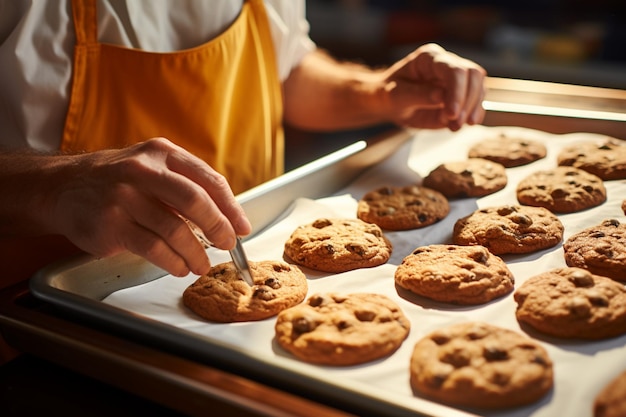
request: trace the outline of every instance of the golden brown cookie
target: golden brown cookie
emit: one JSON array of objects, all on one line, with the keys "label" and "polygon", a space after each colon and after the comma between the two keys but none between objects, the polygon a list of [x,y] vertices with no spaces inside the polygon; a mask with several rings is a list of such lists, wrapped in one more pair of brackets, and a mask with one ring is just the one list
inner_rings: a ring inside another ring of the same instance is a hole
[{"label": "golden brown cookie", "polygon": [[593,417],[622,417],[626,416],[626,371],[624,371],[609,382],[596,396],[593,407]]},{"label": "golden brown cookie", "polygon": [[626,215],[626,199],[622,201],[621,208],[625,215]]},{"label": "golden brown cookie", "polygon": [[595,226],[587,228],[569,237],[563,245],[565,259],[568,266],[583,268],[595,274],[605,276],[620,281],[626,282],[626,225],[615,219],[608,219]]},{"label": "golden brown cookie", "polygon": [[608,278],[595,275],[584,269],[567,267],[541,273],[531,278],[515,291],[514,298],[517,303],[516,317],[520,323],[525,323],[537,330],[548,335],[564,338],[595,339],[605,339],[626,333],[626,288],[621,284]]},{"label": "golden brown cookie", "polygon": [[547,153],[547,149],[542,143],[524,138],[524,137],[503,132],[492,138],[485,139],[475,144],[469,150],[467,155],[471,158],[484,158],[499,163],[508,168],[528,164],[545,157]]},{"label": "golden brown cookie", "polygon": [[558,217],[548,210],[542,207],[506,205],[480,209],[456,221],[453,231],[453,243],[459,245],[481,245],[487,247],[491,253],[498,255],[512,253],[529,253],[555,246],[562,241],[564,227]]},{"label": "golden brown cookie", "polygon": [[269,261],[255,262],[249,261],[255,285],[251,287],[241,278],[232,262],[223,263],[212,267],[208,274],[201,276],[183,292],[183,304],[200,316],[208,320],[218,322],[233,322],[254,321],[263,319],[277,315],[281,311],[303,301],[306,296],[308,288],[306,277],[297,266],[278,261]]},{"label": "golden brown cookie", "polygon": [[366,193],[358,203],[357,212],[357,217],[366,222],[376,224],[385,230],[406,230],[424,227],[439,221],[447,216],[450,210],[449,203],[445,196],[436,190],[416,185],[402,187],[385,187]]},{"label": "golden brown cookie", "polygon": [[597,206],[606,201],[607,195],[603,182],[599,177],[577,168],[560,166],[553,169],[538,171],[521,180],[518,185],[516,192],[519,203],[526,205],[546,208],[555,213],[571,213]]},{"label": "golden brown cookie", "polygon": [[442,244],[419,247],[404,259],[395,272],[395,281],[397,285],[419,295],[438,301],[466,305],[473,305],[482,304],[511,292],[514,287],[514,277],[503,260],[489,252],[484,246],[469,246],[447,245]]},{"label": "golden brown cookie", "polygon": [[345,295],[329,293],[312,295],[306,302],[283,311],[278,315],[275,326],[276,339],[279,345],[299,359],[311,363],[337,366],[356,365],[387,356],[397,350],[408,335],[410,328],[410,323],[397,304],[384,295],[372,293],[356,293]]},{"label": "golden brown cookie", "polygon": [[626,179],[626,142],[615,138],[607,137],[602,140],[576,144],[563,148],[557,157],[557,164],[563,166],[572,166],[581,169],[594,175],[604,180]]},{"label": "golden brown cookie", "polygon": [[355,269],[372,267],[387,263],[393,249],[391,243],[387,240],[379,226],[356,219],[333,219],[321,218],[309,224],[300,226],[294,231],[284,245],[284,253],[292,260],[298,264],[320,271],[339,273]]},{"label": "golden brown cookie", "polygon": [[464,322],[439,329],[426,336],[415,344],[410,363],[410,382],[413,389],[418,393],[440,402],[457,406],[487,409],[505,409],[532,403],[546,395],[553,385],[553,364],[546,350],[537,342],[517,332],[485,323],[475,322]]},{"label": "golden brown cookie", "polygon": [[430,172],[423,180],[422,185],[441,192],[445,196],[450,198],[479,197],[491,194],[504,188],[507,184],[507,174],[504,166],[498,163],[481,158],[470,158],[466,160],[443,163]]}]

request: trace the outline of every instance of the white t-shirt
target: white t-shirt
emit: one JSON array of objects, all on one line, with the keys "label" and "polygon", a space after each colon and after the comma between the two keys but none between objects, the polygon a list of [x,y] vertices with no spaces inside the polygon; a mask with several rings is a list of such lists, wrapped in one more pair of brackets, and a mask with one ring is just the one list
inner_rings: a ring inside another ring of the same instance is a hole
[{"label": "white t-shirt", "polygon": [[[0,146],[13,149],[27,147],[44,151],[59,149],[69,98],[75,37],[70,0],[0,0]],[[153,52],[168,52],[195,47],[208,41],[226,29],[237,18],[244,0],[97,0],[98,38],[100,42],[137,48]],[[303,57],[316,47],[308,36],[309,26],[305,16],[305,0],[265,0],[277,57],[280,80],[284,80]]]}]

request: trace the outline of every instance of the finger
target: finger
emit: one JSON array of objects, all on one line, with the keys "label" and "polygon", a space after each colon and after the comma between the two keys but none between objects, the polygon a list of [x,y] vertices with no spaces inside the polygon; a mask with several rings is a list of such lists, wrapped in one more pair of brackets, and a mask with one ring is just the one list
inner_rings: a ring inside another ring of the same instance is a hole
[{"label": "finger", "polygon": [[142,257],[173,275],[182,277],[188,274],[190,270],[184,260],[163,241],[159,236],[136,224],[131,224],[125,231],[120,233],[120,244],[129,251]]},{"label": "finger", "polygon": [[444,97],[444,102],[445,116],[450,120],[455,120],[461,118],[466,101],[467,86],[468,84],[467,75],[465,70],[456,66],[448,66],[442,70],[442,71],[447,79],[445,82],[447,87],[446,86]]},{"label": "finger", "polygon": [[203,161],[188,152],[169,154],[167,162],[169,167],[174,171],[188,178],[202,187],[212,200],[221,213],[228,219],[236,234],[240,236],[245,236],[251,232],[251,225],[243,209],[236,199],[226,179]]},{"label": "finger", "polygon": [[210,268],[210,263],[209,258],[203,246],[198,240],[191,229],[183,219],[171,210],[160,204],[160,202],[152,202],[144,197],[133,200],[131,216],[137,224],[157,235],[177,254],[182,258],[189,269],[193,272],[200,275],[206,273]]},{"label": "finger", "polygon": [[[232,249],[236,242],[236,233],[231,221],[219,208],[237,203],[226,182],[219,179],[221,176],[204,163],[183,149],[163,138],[156,138],[132,148],[131,152],[137,153],[136,157],[123,159],[118,173],[124,181],[140,184],[146,195],[151,195],[198,225],[215,246],[222,249]],[[221,201],[219,207],[206,190],[218,186],[217,199],[225,199],[231,203]],[[212,182],[207,178],[215,178]],[[202,186],[197,182],[203,182]],[[183,175],[177,171],[187,174]]]},{"label": "finger", "polygon": [[235,246],[236,233],[228,218],[222,213],[216,204],[209,196],[205,189],[183,176],[174,172],[164,172],[160,184],[146,184],[145,189],[147,193],[155,196],[159,200],[193,222],[201,228],[209,240],[213,242],[217,248],[230,249]]},{"label": "finger", "polygon": [[443,89],[431,84],[410,82],[411,81],[403,81],[395,82],[388,83],[388,89],[392,98],[393,102],[392,108],[401,110],[408,109],[418,109],[441,108],[444,103],[444,93]]},{"label": "finger", "polygon": [[470,115],[469,114],[468,122],[472,124],[477,124],[482,122],[485,115],[485,111],[483,106],[483,102],[485,95],[485,89],[484,84],[485,72],[478,79],[474,80],[474,87],[476,91],[475,93],[477,98],[474,104],[473,109]]},{"label": "finger", "polygon": [[448,119],[444,116],[442,116],[444,110],[440,109],[429,109],[423,110],[424,109],[414,112],[400,123],[406,127],[415,127],[429,129],[435,129],[447,127],[449,123]]},{"label": "finger", "polygon": [[480,102],[475,108],[473,112],[470,116],[468,120],[468,123],[472,125],[479,124],[484,120],[485,114],[485,110],[483,106],[482,105],[482,100],[480,100]]},{"label": "finger", "polygon": [[467,96],[465,106],[465,110],[467,117],[467,122],[476,123],[476,118],[480,116],[482,107],[482,103],[484,96],[484,85],[485,71],[479,67],[473,67],[468,70]]}]

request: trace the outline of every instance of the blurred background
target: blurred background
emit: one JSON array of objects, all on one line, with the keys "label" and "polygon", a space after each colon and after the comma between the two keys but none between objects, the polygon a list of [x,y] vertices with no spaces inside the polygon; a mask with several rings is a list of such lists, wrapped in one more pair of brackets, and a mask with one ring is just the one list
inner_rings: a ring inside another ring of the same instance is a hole
[{"label": "blurred background", "polygon": [[311,25],[311,37],[321,47],[340,59],[355,60],[372,65],[389,64],[423,43],[436,42],[448,49],[481,64],[491,76],[555,82],[610,88],[626,89],[626,0],[380,0],[312,0],[307,2],[307,16]]}]

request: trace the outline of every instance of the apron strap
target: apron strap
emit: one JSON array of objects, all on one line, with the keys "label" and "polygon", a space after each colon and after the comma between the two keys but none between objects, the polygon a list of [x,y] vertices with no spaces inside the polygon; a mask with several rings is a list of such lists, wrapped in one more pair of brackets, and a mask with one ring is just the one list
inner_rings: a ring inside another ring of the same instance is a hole
[{"label": "apron strap", "polygon": [[79,45],[97,44],[97,17],[96,4],[95,0],[71,0],[76,39],[76,44]]}]

